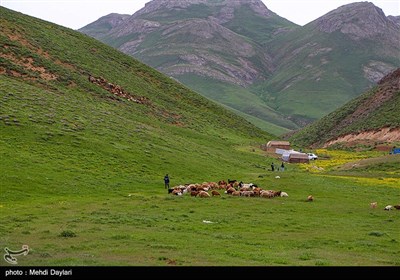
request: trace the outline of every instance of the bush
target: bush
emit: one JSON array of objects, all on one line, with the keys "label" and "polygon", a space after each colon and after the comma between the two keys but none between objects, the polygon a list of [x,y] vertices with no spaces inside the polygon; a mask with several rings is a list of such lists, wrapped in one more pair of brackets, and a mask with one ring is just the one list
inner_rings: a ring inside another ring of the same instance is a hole
[{"label": "bush", "polygon": [[65,230],[61,232],[59,236],[62,237],[70,238],[71,237],[76,237],[76,235],[73,231],[67,230]]}]

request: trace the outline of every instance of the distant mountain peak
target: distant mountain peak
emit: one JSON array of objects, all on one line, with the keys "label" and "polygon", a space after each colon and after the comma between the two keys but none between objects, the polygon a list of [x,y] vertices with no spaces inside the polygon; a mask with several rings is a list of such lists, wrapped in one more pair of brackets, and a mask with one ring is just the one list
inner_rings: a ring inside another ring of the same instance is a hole
[{"label": "distant mountain peak", "polygon": [[366,38],[375,36],[375,35],[383,33],[392,27],[387,25],[394,25],[394,21],[387,18],[382,10],[374,5],[373,3],[364,1],[366,2],[358,2],[344,5],[330,12],[316,20],[315,22],[319,30],[324,32],[331,33],[339,30],[341,33],[348,34],[356,38]]},{"label": "distant mountain peak", "polygon": [[202,4],[207,6],[211,6],[224,7],[225,11],[239,7],[245,5],[249,6],[258,14],[265,17],[271,17],[272,13],[264,4],[261,0],[222,0],[218,1],[206,0],[153,0],[147,3],[146,3],[144,8],[138,11],[135,15],[139,15],[152,13],[160,10],[161,9],[176,10],[185,9],[193,5],[198,5]]}]

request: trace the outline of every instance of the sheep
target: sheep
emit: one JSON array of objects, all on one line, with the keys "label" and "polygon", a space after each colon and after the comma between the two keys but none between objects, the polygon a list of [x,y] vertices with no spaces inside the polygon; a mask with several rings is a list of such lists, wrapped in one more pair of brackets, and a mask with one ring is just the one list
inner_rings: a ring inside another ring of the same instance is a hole
[{"label": "sheep", "polygon": [[256,189],[255,187],[253,191],[255,195],[256,196],[260,196],[260,191],[261,193],[262,189],[258,187],[256,187]]},{"label": "sheep", "polygon": [[310,202],[314,201],[314,197],[311,195],[310,194],[307,198],[307,201]]},{"label": "sheep", "polygon": [[377,202],[373,202],[371,203],[370,204],[371,209],[372,208],[376,208],[377,206]]},{"label": "sheep", "polygon": [[239,186],[240,189],[245,190],[249,190],[253,189],[254,184],[252,183],[244,183],[241,181],[238,186]]},{"label": "sheep", "polygon": [[231,186],[228,190],[227,188],[227,191],[224,192],[227,194],[231,194],[237,190],[232,187]]},{"label": "sheep", "polygon": [[274,196],[274,192],[270,190],[262,190],[260,193],[260,197],[269,198],[275,197]]},{"label": "sheep", "polygon": [[400,205],[394,205],[393,207],[398,210],[400,210]]},{"label": "sheep", "polygon": [[254,197],[255,196],[254,191],[242,191],[241,195],[247,197]]},{"label": "sheep", "polygon": [[213,197],[214,196],[220,196],[220,193],[218,191],[214,190],[213,189],[211,193]]},{"label": "sheep", "polygon": [[196,196],[200,193],[197,191],[191,191],[191,196],[197,197]]},{"label": "sheep", "polygon": [[285,192],[281,192],[280,195],[282,197],[288,197],[288,194]]},{"label": "sheep", "polygon": [[180,189],[174,189],[172,192],[173,195],[182,195],[182,193]]},{"label": "sheep", "polygon": [[210,194],[208,192],[204,191],[200,191],[197,196],[202,198],[206,198],[210,197]]},{"label": "sheep", "polygon": [[235,191],[230,194],[233,196],[241,196],[241,191]]},{"label": "sheep", "polygon": [[394,207],[392,205],[388,205],[383,209],[389,211],[393,209]]},{"label": "sheep", "polygon": [[276,197],[281,195],[282,191],[273,191],[273,196]]}]

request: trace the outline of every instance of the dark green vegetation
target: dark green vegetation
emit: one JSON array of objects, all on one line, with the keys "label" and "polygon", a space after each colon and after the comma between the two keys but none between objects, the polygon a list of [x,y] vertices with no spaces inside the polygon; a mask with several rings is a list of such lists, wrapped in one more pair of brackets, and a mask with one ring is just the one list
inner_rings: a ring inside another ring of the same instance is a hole
[{"label": "dark green vegetation", "polygon": [[208,98],[239,112],[249,121],[264,130],[280,135],[303,127],[327,115],[375,85],[383,76],[400,66],[399,25],[395,23],[395,19],[385,16],[381,9],[368,2],[360,2],[343,6],[304,26],[297,26],[269,10],[259,0],[215,1],[190,1],[191,5],[177,0],[165,1],[152,0],[144,8],[131,16],[110,14],[80,29],[80,31],[104,42],[175,78]]},{"label": "dark green vegetation", "polygon": [[[382,211],[385,204],[397,204],[399,187],[393,180],[399,179],[383,169],[380,183],[360,181],[358,177],[332,176],[329,172],[316,175],[289,163],[284,173],[273,173],[267,170],[272,159],[257,147],[273,138],[225,109],[192,92],[175,81],[119,52],[77,32],[0,8],[0,42],[2,47],[0,55],[0,214],[0,248],[20,249],[25,243],[30,248],[28,256],[17,256],[18,265],[94,266],[166,266],[170,265],[187,266],[305,266],[370,265],[387,266],[400,265],[399,211]],[[171,176],[171,185],[233,179],[256,183],[264,188],[286,191],[290,196],[270,199],[231,197],[221,193],[221,197],[203,199],[187,196],[178,197],[167,194],[162,179],[166,172]],[[121,87],[140,103],[116,96],[88,79],[89,74]],[[371,201],[378,201],[379,209],[368,208]],[[315,202],[305,202],[310,193],[315,197]],[[1,265],[7,265],[2,258]]]}]

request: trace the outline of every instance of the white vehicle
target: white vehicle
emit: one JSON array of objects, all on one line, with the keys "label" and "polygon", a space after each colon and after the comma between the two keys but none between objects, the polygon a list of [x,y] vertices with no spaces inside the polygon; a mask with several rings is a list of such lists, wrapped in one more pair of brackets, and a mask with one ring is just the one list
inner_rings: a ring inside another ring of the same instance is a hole
[{"label": "white vehicle", "polygon": [[307,153],[308,155],[309,160],[314,160],[318,159],[318,156],[313,153]]}]

